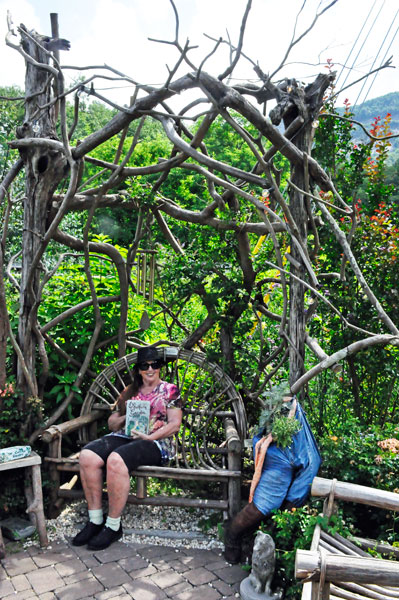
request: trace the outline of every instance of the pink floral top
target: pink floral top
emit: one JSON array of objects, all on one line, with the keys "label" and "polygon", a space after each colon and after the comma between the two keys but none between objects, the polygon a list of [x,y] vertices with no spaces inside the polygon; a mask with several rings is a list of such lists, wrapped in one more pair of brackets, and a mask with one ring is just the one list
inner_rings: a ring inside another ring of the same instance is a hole
[{"label": "pink floral top", "polygon": [[[161,380],[157,387],[148,394],[138,393],[135,399],[150,402],[150,416],[149,429],[148,433],[150,434],[162,427],[167,421],[167,410],[171,408],[182,408],[182,402],[179,389],[176,385]],[[175,445],[173,437],[169,437],[153,441],[158,445],[162,455],[162,463],[166,463],[175,455],[176,451]],[[123,429],[113,433],[116,435],[127,437]]]}]

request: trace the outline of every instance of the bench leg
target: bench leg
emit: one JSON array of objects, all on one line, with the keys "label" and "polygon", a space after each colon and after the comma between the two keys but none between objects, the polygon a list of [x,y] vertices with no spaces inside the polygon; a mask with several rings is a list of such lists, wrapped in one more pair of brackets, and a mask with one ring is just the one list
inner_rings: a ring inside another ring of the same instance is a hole
[{"label": "bench leg", "polygon": [[[228,513],[229,518],[232,519],[241,509],[241,478],[228,478],[228,502],[229,506]],[[228,452],[228,468],[231,470],[241,470],[241,458],[239,453],[233,452]]]},{"label": "bench leg", "polygon": [[5,547],[5,546],[2,535],[1,526],[0,528],[0,559],[4,558],[6,556]]},{"label": "bench leg", "polygon": [[143,477],[137,476],[136,481],[136,497],[140,499],[143,499],[147,497],[147,492],[146,477]]},{"label": "bench leg", "polygon": [[[61,483],[60,474],[55,463],[49,461],[48,466],[48,476],[50,480],[50,487],[48,494],[49,503],[47,512],[50,519],[56,518],[59,516],[64,500],[59,498],[59,491]],[[57,436],[49,445],[49,457],[54,458],[58,458],[59,454],[59,446],[60,442]]]},{"label": "bench leg", "polygon": [[43,548],[48,545],[48,541],[44,511],[42,491],[42,485],[40,465],[34,465],[31,467],[32,479],[32,484],[33,498],[32,502],[28,507],[26,511],[28,513],[34,513],[36,520],[36,525],[39,536],[40,544]]}]

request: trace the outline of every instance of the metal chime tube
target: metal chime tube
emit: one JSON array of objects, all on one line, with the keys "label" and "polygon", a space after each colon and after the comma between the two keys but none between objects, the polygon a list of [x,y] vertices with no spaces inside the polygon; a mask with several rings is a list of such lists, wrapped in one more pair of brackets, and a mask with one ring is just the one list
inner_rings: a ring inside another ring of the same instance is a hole
[{"label": "metal chime tube", "polygon": [[149,303],[152,303],[154,299],[154,294],[155,272],[155,254],[151,254],[150,261],[150,265],[149,286]]},{"label": "metal chime tube", "polygon": [[146,295],[146,284],[147,276],[146,278],[147,264],[147,254],[143,252],[142,263],[142,294],[145,299]]}]

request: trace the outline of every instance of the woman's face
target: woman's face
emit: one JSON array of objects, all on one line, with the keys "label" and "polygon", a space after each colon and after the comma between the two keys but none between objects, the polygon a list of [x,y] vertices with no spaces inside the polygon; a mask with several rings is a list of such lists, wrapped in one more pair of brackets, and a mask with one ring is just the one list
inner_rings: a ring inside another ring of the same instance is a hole
[{"label": "woman's face", "polygon": [[138,366],[139,373],[142,377],[144,385],[149,386],[153,385],[158,383],[160,379],[160,369],[162,365],[161,361],[157,360],[155,361],[149,360],[142,363],[139,363]]}]

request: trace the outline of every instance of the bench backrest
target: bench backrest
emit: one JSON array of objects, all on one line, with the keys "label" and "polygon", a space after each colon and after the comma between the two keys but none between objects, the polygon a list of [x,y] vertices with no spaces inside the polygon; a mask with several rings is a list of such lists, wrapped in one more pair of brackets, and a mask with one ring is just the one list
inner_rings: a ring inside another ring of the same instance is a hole
[{"label": "bench backrest", "polygon": [[[169,346],[157,348],[159,357],[163,359],[166,364],[161,373],[161,378],[179,386],[183,401],[183,421],[181,429],[176,437],[179,451],[174,466],[202,469],[226,468],[227,449],[225,444],[226,436],[226,419],[232,419],[242,442],[246,438],[247,426],[245,409],[242,399],[228,375],[217,365],[208,361],[204,353]],[[89,390],[82,406],[81,415],[85,415],[96,409],[103,409],[108,412],[123,388],[132,381],[137,352],[134,352],[118,360],[105,369],[95,380]],[[89,440],[89,434],[87,429],[84,435]]]}]

